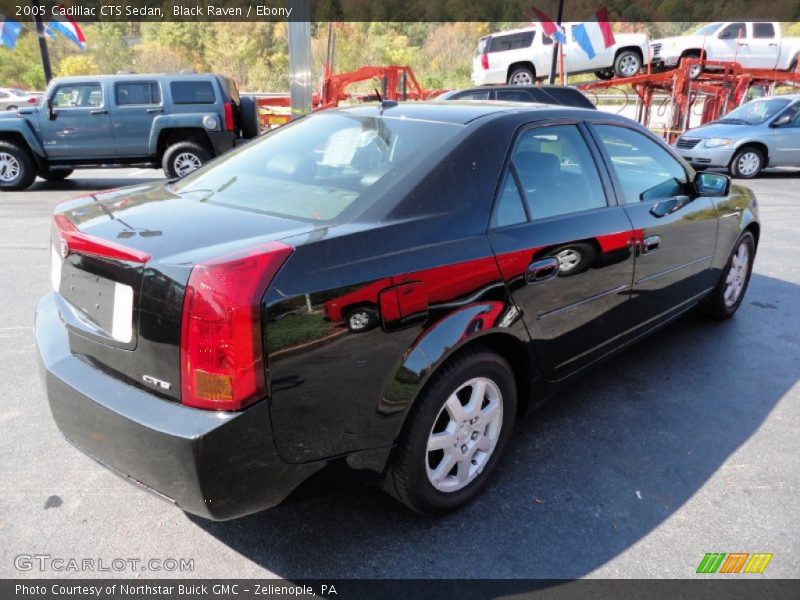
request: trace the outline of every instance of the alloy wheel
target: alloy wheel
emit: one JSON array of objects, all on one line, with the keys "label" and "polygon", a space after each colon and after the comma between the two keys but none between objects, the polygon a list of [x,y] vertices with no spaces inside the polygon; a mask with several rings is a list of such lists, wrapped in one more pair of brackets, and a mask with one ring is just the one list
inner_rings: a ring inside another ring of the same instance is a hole
[{"label": "alloy wheel", "polygon": [[184,152],[177,156],[174,161],[174,169],[176,174],[180,177],[187,175],[202,166],[202,162],[198,156],[192,153]]},{"label": "alloy wheel", "polygon": [[463,489],[480,475],[493,453],[499,439],[503,422],[503,399],[498,385],[489,378],[479,377],[467,381],[448,397],[436,418],[428,439],[425,463],[428,480],[435,489],[441,492],[450,493]]},{"label": "alloy wheel", "polygon": [[533,80],[529,73],[523,71],[517,73],[512,76],[511,81],[511,85],[533,85]]},{"label": "alloy wheel", "polygon": [[7,182],[14,181],[19,176],[20,170],[20,164],[17,158],[10,154],[4,152],[0,154],[0,180]]},{"label": "alloy wheel", "polygon": [[621,58],[619,65],[619,70],[622,75],[626,77],[631,77],[636,75],[640,69],[641,66],[637,58],[633,54],[629,54]]},{"label": "alloy wheel", "polygon": [[571,249],[566,249],[555,255],[559,263],[559,269],[562,273],[566,273],[575,268],[581,262],[581,254],[575,250]]},{"label": "alloy wheel", "polygon": [[742,241],[732,258],[731,263],[725,282],[724,302],[727,307],[733,307],[739,299],[744,289],[747,278],[750,259],[748,245]]}]

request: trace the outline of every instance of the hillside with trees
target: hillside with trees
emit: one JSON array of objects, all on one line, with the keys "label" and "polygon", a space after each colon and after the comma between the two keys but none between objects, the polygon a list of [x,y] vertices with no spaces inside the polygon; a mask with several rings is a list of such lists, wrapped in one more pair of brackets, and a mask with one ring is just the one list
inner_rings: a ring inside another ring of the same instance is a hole
[{"label": "hillside with trees", "polygon": [[[95,23],[82,25],[88,42],[84,51],[61,37],[48,41],[55,75],[113,74],[122,71],[142,73],[189,70],[218,72],[232,77],[239,82],[243,90],[277,92],[288,91],[289,85],[287,32],[285,23],[261,22],[149,22],[145,23]],[[451,88],[469,86],[472,58],[478,39],[488,32],[522,26],[526,23],[482,23],[478,22],[416,23],[365,22],[336,24],[336,48],[334,70],[339,73],[367,64],[408,64],[413,68],[424,87]],[[0,47],[0,85],[42,90],[44,85],[37,39],[28,23],[14,50]],[[614,23],[614,30],[622,32],[643,31],[654,37],[679,34],[694,28],[695,23],[628,23]],[[321,79],[327,42],[327,23],[314,23],[312,46],[315,82]],[[799,23],[784,28],[790,33],[798,34]]]}]

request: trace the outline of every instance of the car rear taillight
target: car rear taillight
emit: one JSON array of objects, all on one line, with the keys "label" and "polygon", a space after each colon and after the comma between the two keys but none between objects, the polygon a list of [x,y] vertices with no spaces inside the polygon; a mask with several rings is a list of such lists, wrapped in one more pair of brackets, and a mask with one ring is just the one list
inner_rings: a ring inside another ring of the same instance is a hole
[{"label": "car rear taillight", "polygon": [[59,240],[59,245],[57,249],[63,257],[71,252],[104,258],[134,262],[143,264],[150,260],[151,256],[145,252],[127,247],[101,238],[83,233],[63,214],[56,214],[54,218],[54,223]]},{"label": "car rear taillight", "polygon": [[271,242],[261,246],[201,263],[193,267],[187,285],[183,305],[181,347],[181,388],[183,405],[199,408],[217,410],[238,410],[266,396],[265,360],[262,341],[261,300],[270,282],[294,248],[280,242]]},{"label": "car rear taillight", "polygon": [[234,131],[234,126],[233,103],[228,102],[224,104],[224,113],[225,127],[227,131]]},{"label": "car rear taillight", "polygon": [[29,104],[37,104],[38,102],[36,98],[35,97],[31,97],[26,101],[28,105]]},{"label": "car rear taillight", "polygon": [[489,68],[488,54],[484,52],[484,53],[481,54],[481,65],[484,70],[488,70]]}]

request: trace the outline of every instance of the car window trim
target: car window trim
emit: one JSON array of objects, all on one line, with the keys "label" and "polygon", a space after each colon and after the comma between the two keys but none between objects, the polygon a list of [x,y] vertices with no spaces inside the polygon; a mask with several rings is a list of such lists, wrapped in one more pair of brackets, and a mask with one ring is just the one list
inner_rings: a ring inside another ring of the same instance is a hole
[{"label": "car window trim", "polygon": [[[564,218],[604,209],[613,208],[618,204],[613,183],[607,170],[607,165],[600,154],[590,133],[587,129],[583,118],[547,118],[540,120],[527,122],[518,127],[509,146],[495,191],[487,224],[487,232],[504,230],[509,227],[514,227],[525,224],[541,223],[553,218]],[[518,177],[514,171],[515,182],[520,193],[527,218],[526,222],[513,224],[500,227],[491,227],[496,213],[499,208],[499,200],[507,171],[512,165],[512,157],[521,136],[528,131],[544,127],[558,126],[560,125],[574,125],[582,137],[591,156],[600,179],[606,203],[606,207],[596,207],[540,219],[533,220],[529,205]]]},{"label": "car window trim", "polygon": [[[116,108],[140,107],[164,107],[164,99],[163,90],[159,81],[155,80],[122,80],[120,81],[115,81],[113,87],[113,95]],[[117,92],[120,85],[141,84],[145,83],[150,84],[154,84],[158,87],[160,99],[160,103],[128,104],[119,104]]]},{"label": "car window trim", "polygon": [[101,104],[96,106],[86,107],[65,107],[53,106],[53,109],[58,111],[67,110],[94,110],[106,108],[105,101],[105,90],[102,82],[92,81],[87,81],[83,82],[59,83],[53,88],[53,92],[48,96],[48,100],[53,101],[59,89],[63,87],[86,85],[95,85],[99,86],[101,94]]},{"label": "car window trim", "polygon": [[[685,160],[660,138],[648,130],[643,130],[638,127],[609,119],[587,120],[587,129],[594,139],[597,148],[604,162],[614,188],[618,205],[622,206],[635,204],[626,202],[624,190],[615,170],[610,156],[605,149],[601,137],[593,125],[607,125],[625,128],[638,133],[654,141],[672,157],[681,166],[687,179],[687,184],[693,181],[695,173]],[[645,200],[638,203],[651,202],[651,200]]]}]

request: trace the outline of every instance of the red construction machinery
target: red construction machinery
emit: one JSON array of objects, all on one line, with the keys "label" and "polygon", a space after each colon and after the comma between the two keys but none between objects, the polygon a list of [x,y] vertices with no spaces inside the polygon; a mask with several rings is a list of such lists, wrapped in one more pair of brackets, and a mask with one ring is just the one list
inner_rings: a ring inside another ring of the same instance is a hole
[{"label": "red construction machinery", "polygon": [[[777,85],[800,87],[800,72],[791,72],[760,69],[746,69],[736,62],[709,61],[698,58],[685,58],[675,70],[643,73],[632,77],[582,83],[576,86],[584,92],[595,92],[623,88],[632,88],[637,97],[636,120],[650,127],[654,99],[657,95],[667,109],[666,121],[662,131],[666,140],[671,143],[690,126],[689,121],[693,110],[699,110],[700,124],[715,120],[747,100],[749,90],[758,87],[763,95],[771,95]],[[692,65],[702,64],[703,72],[693,80],[690,76]]]}]

